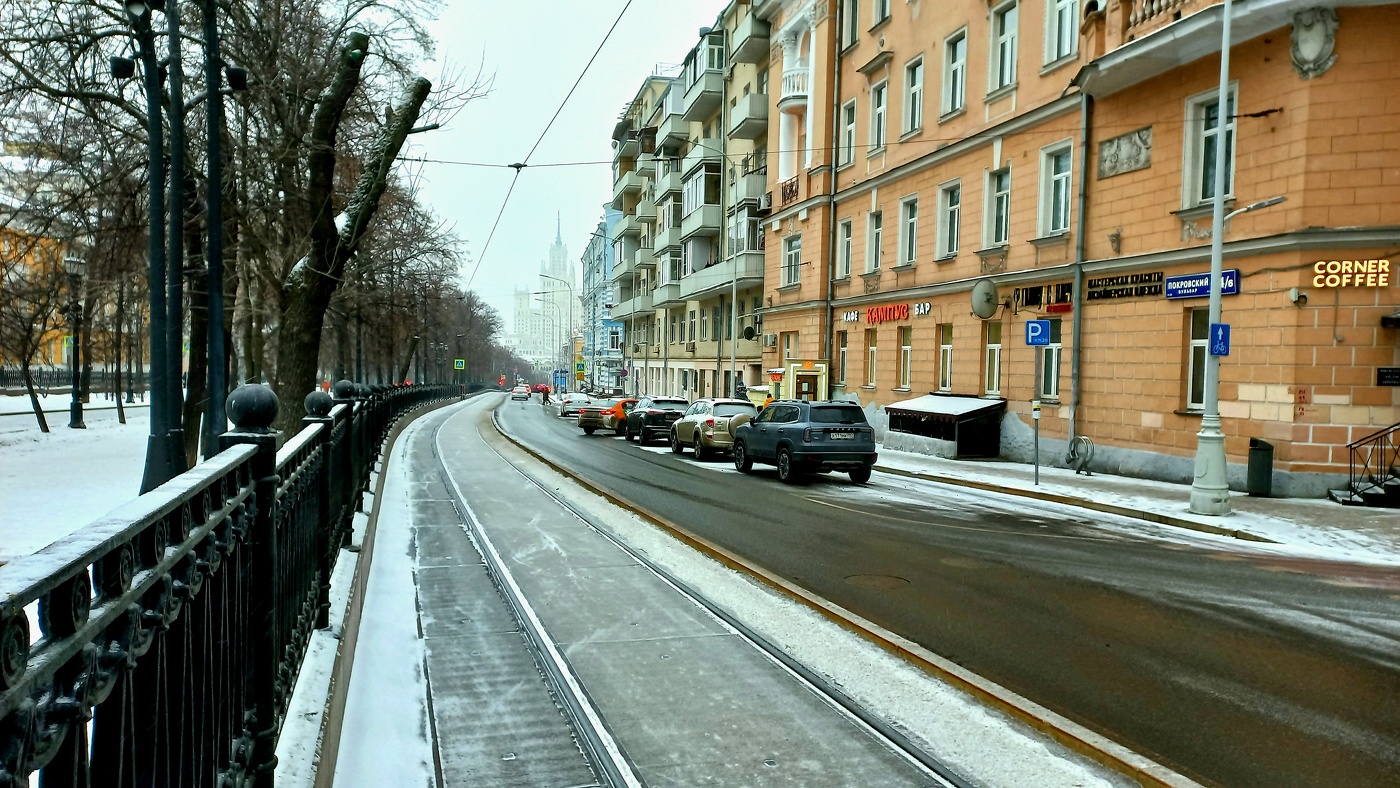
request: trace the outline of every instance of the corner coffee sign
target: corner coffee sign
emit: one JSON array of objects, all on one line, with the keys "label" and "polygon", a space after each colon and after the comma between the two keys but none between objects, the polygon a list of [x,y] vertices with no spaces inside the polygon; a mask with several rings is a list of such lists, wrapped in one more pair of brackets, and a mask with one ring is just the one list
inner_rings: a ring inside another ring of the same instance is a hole
[{"label": "corner coffee sign", "polygon": [[1317,288],[1360,287],[1388,287],[1392,282],[1391,261],[1386,259],[1371,259],[1369,260],[1343,260],[1321,261],[1314,263],[1312,285]]}]

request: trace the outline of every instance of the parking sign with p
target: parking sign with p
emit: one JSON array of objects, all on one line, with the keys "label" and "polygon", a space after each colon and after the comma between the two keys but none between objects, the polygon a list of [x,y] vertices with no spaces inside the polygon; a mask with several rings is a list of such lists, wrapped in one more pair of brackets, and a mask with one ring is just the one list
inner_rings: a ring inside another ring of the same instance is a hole
[{"label": "parking sign with p", "polygon": [[1030,346],[1048,346],[1050,343],[1051,331],[1051,320],[1028,320],[1026,323],[1026,344]]}]

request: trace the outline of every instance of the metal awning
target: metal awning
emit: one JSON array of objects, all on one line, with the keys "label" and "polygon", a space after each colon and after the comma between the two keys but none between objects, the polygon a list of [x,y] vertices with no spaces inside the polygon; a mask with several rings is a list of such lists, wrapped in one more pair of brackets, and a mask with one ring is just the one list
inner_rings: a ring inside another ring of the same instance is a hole
[{"label": "metal awning", "polygon": [[977,397],[954,395],[930,394],[886,405],[886,411],[900,411],[913,414],[958,417],[973,415],[983,411],[1003,408],[1005,404],[1002,399],[988,399]]}]

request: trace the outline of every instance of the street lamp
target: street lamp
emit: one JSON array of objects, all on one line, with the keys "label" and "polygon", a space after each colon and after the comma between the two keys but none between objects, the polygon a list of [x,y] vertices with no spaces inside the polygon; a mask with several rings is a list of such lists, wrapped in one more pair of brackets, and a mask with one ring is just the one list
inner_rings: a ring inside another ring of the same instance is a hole
[{"label": "street lamp", "polygon": [[[1228,515],[1231,510],[1226,464],[1226,455],[1218,402],[1220,357],[1207,349],[1201,429],[1199,433],[1189,508],[1192,513],[1210,515]],[[1211,242],[1211,264],[1208,315],[1208,331],[1221,322],[1221,281],[1223,269],[1223,237],[1225,224],[1235,216],[1286,202],[1286,196],[1278,196],[1250,204],[1227,214],[1223,214],[1224,188],[1224,156],[1220,156],[1216,171],[1214,217]],[[1226,64],[1222,66],[1221,113],[1221,128],[1225,127],[1224,99],[1229,55],[1222,54]],[[1225,37],[1224,52],[1228,53],[1229,9],[1230,0],[1226,0]]]},{"label": "street lamp", "polygon": [[64,267],[69,278],[70,288],[69,300],[63,311],[71,328],[71,349],[70,354],[72,373],[72,383],[69,428],[74,429],[85,429],[81,396],[80,356],[81,352],[81,329],[83,318],[83,305],[81,299],[82,286],[86,271],[86,263],[83,259],[69,256],[64,259]]}]

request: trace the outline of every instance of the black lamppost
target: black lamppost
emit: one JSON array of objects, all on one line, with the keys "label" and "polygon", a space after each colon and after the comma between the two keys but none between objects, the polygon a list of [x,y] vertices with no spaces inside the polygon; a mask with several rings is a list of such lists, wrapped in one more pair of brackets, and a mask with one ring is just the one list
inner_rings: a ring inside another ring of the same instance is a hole
[{"label": "black lamppost", "polygon": [[83,318],[83,305],[81,299],[83,281],[86,271],[86,263],[83,259],[75,257],[65,257],[64,266],[69,279],[70,289],[69,299],[63,310],[71,328],[71,352],[72,384],[69,427],[73,429],[85,429],[82,406],[80,362],[81,350],[81,330]]}]

